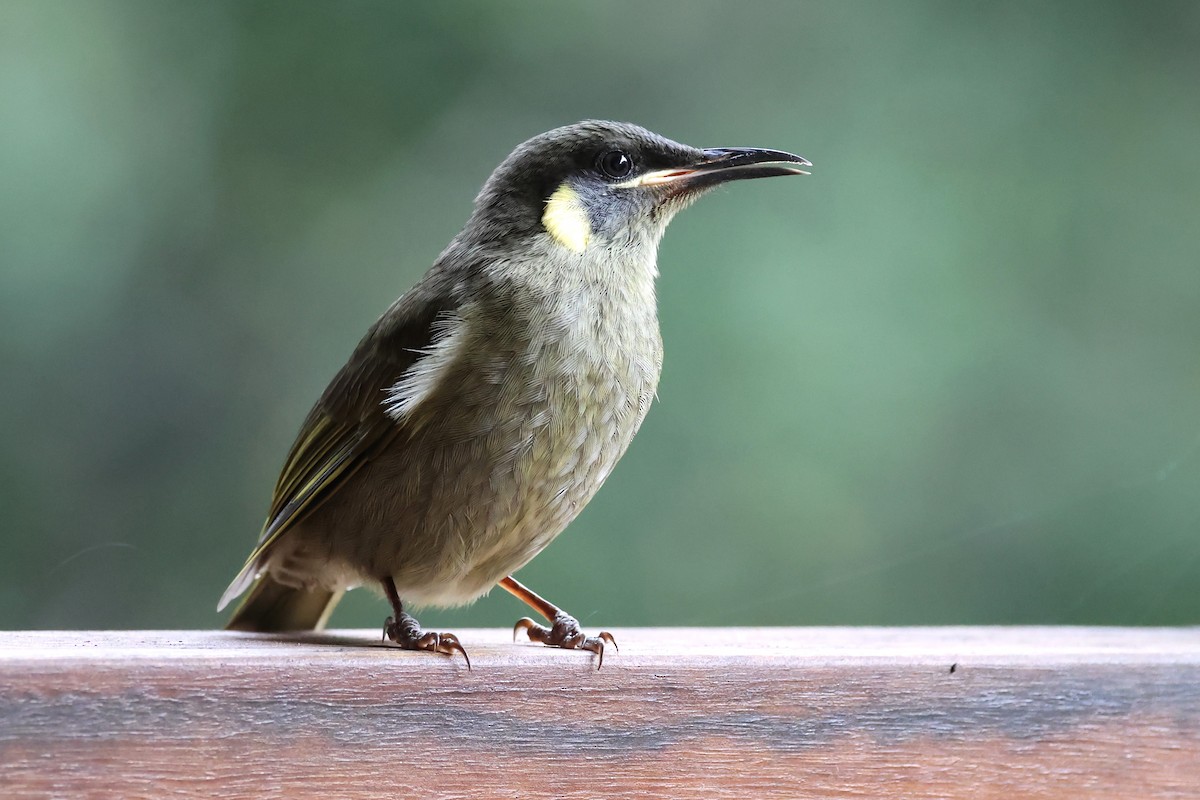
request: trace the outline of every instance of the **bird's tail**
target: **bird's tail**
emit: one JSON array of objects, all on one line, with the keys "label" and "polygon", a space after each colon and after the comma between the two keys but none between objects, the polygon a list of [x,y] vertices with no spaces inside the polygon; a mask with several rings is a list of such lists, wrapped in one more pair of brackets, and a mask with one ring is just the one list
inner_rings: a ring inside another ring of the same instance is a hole
[{"label": "bird's tail", "polygon": [[322,629],[345,590],[311,589],[296,588],[279,583],[265,572],[253,585],[226,625],[226,629],[253,632],[273,632]]}]

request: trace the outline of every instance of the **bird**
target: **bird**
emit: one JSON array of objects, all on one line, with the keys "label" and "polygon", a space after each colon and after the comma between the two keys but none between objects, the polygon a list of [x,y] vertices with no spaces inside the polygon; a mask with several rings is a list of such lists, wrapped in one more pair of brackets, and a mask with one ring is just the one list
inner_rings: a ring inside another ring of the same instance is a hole
[{"label": "bird", "polygon": [[249,590],[225,626],[231,630],[269,632],[321,629],[345,590],[365,585],[380,589],[392,608],[382,635],[402,649],[469,656],[454,633],[424,630],[408,609],[414,606],[457,606],[472,602],[498,585],[524,602],[547,622],[523,617],[513,629],[544,645],[591,651],[602,665],[606,645],[617,646],[610,632],[586,635],[577,620],[512,577],[565,529],[600,488],[633,439],[656,395],[663,355],[656,300],[657,252],[663,233],[675,214],[716,186],[743,179],[809,174],[810,161],[785,151],[746,147],[700,148],[684,145],[629,123],[585,119],[535,136],[516,147],[483,184],[466,224],[414,286],[397,299],[367,331],[304,420],[280,472],[257,545],[221,598],[218,611]]}]

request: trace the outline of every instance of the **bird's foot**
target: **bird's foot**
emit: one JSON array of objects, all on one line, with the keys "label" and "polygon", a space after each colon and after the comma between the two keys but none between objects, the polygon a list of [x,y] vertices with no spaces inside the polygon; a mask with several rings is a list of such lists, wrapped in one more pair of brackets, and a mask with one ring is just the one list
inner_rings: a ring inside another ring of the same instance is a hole
[{"label": "bird's foot", "polygon": [[451,633],[427,632],[422,630],[417,620],[407,613],[402,613],[397,617],[388,617],[384,624],[383,639],[391,641],[403,649],[434,652],[449,655],[460,653],[464,657],[469,671],[471,667],[469,657],[456,636]]},{"label": "bird's foot", "polygon": [[620,651],[611,633],[603,631],[594,637],[588,637],[582,631],[577,620],[566,613],[560,612],[555,615],[552,627],[548,628],[527,617],[517,621],[514,627],[514,640],[519,632],[524,630],[531,641],[541,642],[547,645],[570,649],[581,649],[591,651],[598,656],[597,670],[602,666],[606,643]]}]

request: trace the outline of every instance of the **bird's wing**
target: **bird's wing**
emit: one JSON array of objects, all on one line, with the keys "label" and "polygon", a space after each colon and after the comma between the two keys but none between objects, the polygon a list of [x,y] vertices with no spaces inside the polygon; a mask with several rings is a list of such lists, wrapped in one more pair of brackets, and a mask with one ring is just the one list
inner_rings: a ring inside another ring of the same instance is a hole
[{"label": "bird's wing", "polygon": [[266,551],[297,522],[335,493],[345,481],[398,436],[403,428],[384,411],[385,390],[393,385],[422,357],[433,340],[439,316],[453,312],[455,305],[448,292],[419,285],[404,296],[372,327],[308,415],[286,459],[274,491],[272,503],[257,546],[221,599],[221,608],[252,584]]}]

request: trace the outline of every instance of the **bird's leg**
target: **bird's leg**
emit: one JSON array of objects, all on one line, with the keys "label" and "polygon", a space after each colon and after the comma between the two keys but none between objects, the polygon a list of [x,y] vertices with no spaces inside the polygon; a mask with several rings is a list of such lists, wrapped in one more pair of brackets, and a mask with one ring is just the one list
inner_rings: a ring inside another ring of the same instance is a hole
[{"label": "bird's leg", "polygon": [[595,637],[587,637],[582,631],[577,620],[509,576],[500,581],[499,585],[536,611],[552,624],[549,629],[527,617],[519,620],[514,627],[514,638],[521,629],[526,632],[530,640],[568,649],[582,649],[591,651],[598,656],[597,670],[602,664],[606,642],[619,650],[612,634],[604,630]]},{"label": "bird's leg", "polygon": [[393,579],[389,576],[381,579],[382,586],[393,609],[394,616],[388,617],[384,626],[384,638],[389,639],[404,649],[428,651],[452,655],[456,652],[461,653],[470,669],[469,657],[456,636],[450,633],[426,632],[422,630],[418,621],[404,610]]}]

